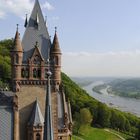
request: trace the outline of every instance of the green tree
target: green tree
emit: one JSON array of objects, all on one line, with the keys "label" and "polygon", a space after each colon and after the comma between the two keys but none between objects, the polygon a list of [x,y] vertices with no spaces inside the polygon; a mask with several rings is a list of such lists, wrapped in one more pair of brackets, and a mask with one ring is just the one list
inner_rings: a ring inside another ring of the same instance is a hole
[{"label": "green tree", "polygon": [[109,127],[110,126],[110,122],[111,112],[110,111],[105,104],[99,103],[98,104],[98,113],[96,123],[100,125],[102,127]]},{"label": "green tree", "polygon": [[118,116],[117,121],[118,121],[117,125],[118,123],[118,128],[123,131],[125,130],[125,127],[126,119],[123,114],[119,113]]},{"label": "green tree", "polygon": [[131,127],[129,122],[130,121],[126,119],[125,126],[125,130],[129,132],[131,131]]},{"label": "green tree", "polygon": [[0,41],[0,74],[1,82],[5,83],[6,81],[6,83],[10,81],[11,75],[11,63],[10,54],[10,50],[13,44],[13,41],[9,39],[10,40],[4,40]]},{"label": "green tree", "polygon": [[90,111],[88,110],[90,109],[84,108],[80,110],[80,117],[81,125],[88,125],[92,122],[92,118],[93,119]]},{"label": "green tree", "polygon": [[75,134],[79,134],[79,130],[81,125],[80,122],[80,113],[76,112],[75,111],[74,118],[74,122],[73,131]]},{"label": "green tree", "polygon": [[138,140],[140,140],[140,122],[138,126],[138,131],[137,136]]},{"label": "green tree", "polygon": [[92,116],[90,111],[88,110],[90,109],[84,108],[80,110],[80,113],[76,112],[74,115],[74,130],[73,128],[74,133],[79,134],[80,127],[82,126],[86,126],[90,125],[90,124],[92,121]]},{"label": "green tree", "polygon": [[114,110],[111,110],[111,114],[110,123],[111,128],[116,129],[118,128],[118,123],[117,119],[118,115],[118,112]]}]

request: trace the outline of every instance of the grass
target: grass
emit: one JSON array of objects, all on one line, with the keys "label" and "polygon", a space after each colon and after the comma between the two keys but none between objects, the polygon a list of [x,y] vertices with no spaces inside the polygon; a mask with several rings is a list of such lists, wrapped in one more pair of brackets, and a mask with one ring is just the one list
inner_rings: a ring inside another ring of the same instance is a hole
[{"label": "grass", "polygon": [[77,136],[73,136],[72,140],[122,140],[122,139],[115,135],[117,133],[114,132],[113,130],[113,132],[114,134],[111,133],[112,132],[111,130],[108,131],[111,131],[111,132],[106,131],[103,129],[93,128],[89,126],[81,126],[80,130],[79,131],[79,135]]},{"label": "grass", "polygon": [[121,132],[115,130],[109,129],[110,131],[115,133],[121,136],[127,140],[129,139],[130,140],[134,139],[132,140],[136,139],[135,138],[131,136]]}]

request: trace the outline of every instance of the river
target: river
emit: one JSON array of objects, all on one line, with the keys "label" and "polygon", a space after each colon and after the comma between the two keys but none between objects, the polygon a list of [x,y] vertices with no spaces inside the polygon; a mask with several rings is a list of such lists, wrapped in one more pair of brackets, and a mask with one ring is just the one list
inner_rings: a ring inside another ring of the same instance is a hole
[{"label": "river", "polygon": [[102,81],[97,81],[95,82],[94,82],[91,84],[87,86],[83,87],[83,89],[85,89],[89,94],[91,96],[103,103],[107,104],[107,105],[118,109],[126,112],[131,112],[129,113],[135,114],[135,115],[140,117],[140,99],[127,98],[113,95],[109,94],[107,94],[106,89],[102,90],[103,94],[95,93],[97,92],[92,91],[92,88],[97,85],[99,85],[103,83]]}]

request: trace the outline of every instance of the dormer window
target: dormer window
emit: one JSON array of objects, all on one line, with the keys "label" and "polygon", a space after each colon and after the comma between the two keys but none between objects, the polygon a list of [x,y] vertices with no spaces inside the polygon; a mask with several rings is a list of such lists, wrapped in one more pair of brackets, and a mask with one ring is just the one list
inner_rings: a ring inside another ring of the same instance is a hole
[{"label": "dormer window", "polygon": [[35,28],[38,29],[39,29],[39,17],[37,12],[35,22]]},{"label": "dormer window", "polygon": [[37,55],[36,55],[33,60],[33,63],[36,64],[40,64],[41,62],[39,61],[41,61],[39,56]]}]

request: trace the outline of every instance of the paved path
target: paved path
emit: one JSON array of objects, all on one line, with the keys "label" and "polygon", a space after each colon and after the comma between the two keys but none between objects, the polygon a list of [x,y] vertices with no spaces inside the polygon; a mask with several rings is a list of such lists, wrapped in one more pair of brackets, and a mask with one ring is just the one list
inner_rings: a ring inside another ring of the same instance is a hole
[{"label": "paved path", "polygon": [[84,139],[78,136],[75,136],[75,134],[73,139],[75,140],[76,137],[76,140],[84,140]]},{"label": "paved path", "polygon": [[123,138],[123,137],[116,133],[111,131],[108,129],[103,129],[106,131],[117,136],[118,137],[122,140],[127,140]]}]

